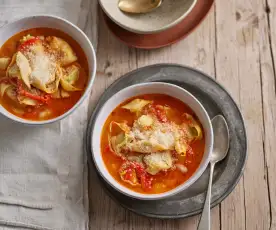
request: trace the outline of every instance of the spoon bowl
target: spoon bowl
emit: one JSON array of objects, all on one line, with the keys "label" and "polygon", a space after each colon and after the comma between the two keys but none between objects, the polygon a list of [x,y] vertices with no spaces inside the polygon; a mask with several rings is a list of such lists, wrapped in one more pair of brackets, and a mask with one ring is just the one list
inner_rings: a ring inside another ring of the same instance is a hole
[{"label": "spoon bowl", "polygon": [[143,13],[147,13],[152,11],[159,7],[162,3],[162,0],[139,0],[141,1],[133,0],[120,0],[118,4],[118,6],[120,9],[121,10],[128,13],[137,13],[135,14]]},{"label": "spoon bowl", "polygon": [[228,126],[225,119],[222,115],[218,115],[212,119],[212,124],[213,128],[214,138],[213,152],[212,152],[210,161],[214,163],[216,163],[224,159],[227,155],[229,147],[229,133]]}]

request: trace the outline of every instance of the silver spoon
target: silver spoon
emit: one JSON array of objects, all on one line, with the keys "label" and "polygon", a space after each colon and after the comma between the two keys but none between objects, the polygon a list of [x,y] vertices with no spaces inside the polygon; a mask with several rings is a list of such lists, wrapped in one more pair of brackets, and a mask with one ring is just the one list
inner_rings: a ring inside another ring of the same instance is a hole
[{"label": "silver spoon", "polygon": [[229,147],[229,133],[228,126],[223,116],[219,115],[217,115],[212,119],[212,123],[214,136],[214,141],[213,150],[210,161],[210,172],[209,183],[205,202],[203,210],[200,221],[198,226],[198,230],[209,230],[211,229],[210,218],[210,208],[211,192],[212,182],[214,167],[216,163],[222,160],[226,157]]},{"label": "silver spoon", "polygon": [[146,13],[151,11],[157,8],[161,5],[163,0],[119,0],[118,6],[120,9],[121,10],[128,13]]}]

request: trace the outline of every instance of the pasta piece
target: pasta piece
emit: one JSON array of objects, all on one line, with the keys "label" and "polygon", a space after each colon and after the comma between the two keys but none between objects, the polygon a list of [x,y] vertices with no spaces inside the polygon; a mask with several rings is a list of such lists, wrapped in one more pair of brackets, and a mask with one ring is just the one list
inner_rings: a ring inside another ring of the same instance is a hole
[{"label": "pasta piece", "polygon": [[17,52],[14,54],[13,55],[11,61],[8,67],[8,68],[17,62],[16,61]]},{"label": "pasta piece", "polygon": [[195,140],[199,140],[202,139],[202,130],[200,126],[198,125],[200,124],[193,124],[189,127],[191,128],[191,132],[192,134],[195,139]]},{"label": "pasta piece", "polygon": [[140,184],[138,180],[138,177],[135,169],[131,162],[125,162],[125,164],[124,162],[119,170],[119,174],[121,178],[121,180],[133,186],[136,186]]},{"label": "pasta piece", "polygon": [[[128,136],[127,133],[129,133],[130,129],[125,123],[121,123],[113,122],[113,121],[110,123],[108,137],[109,147],[116,155],[121,156],[122,156],[121,151],[123,147],[125,147],[126,144],[128,140]],[[118,127],[117,128],[117,130],[115,130],[115,136],[111,136],[114,130],[114,126]]]},{"label": "pasta piece", "polygon": [[61,84],[62,88],[66,91],[80,91],[83,89],[80,89],[72,85],[78,80],[79,76],[79,68],[77,66],[73,65],[74,66],[71,66],[66,69],[66,73],[61,77]]},{"label": "pasta piece", "polygon": [[140,99],[135,99],[133,100],[129,103],[123,106],[122,107],[122,108],[130,110],[130,112],[135,113],[140,112],[143,108],[145,106],[150,103],[151,103],[151,101]]},{"label": "pasta piece", "polygon": [[12,59],[8,67],[7,68],[7,76],[10,77],[16,77],[20,78],[20,72],[18,67],[16,63],[16,61],[17,53],[15,53],[12,57]]},{"label": "pasta piece", "polygon": [[149,174],[154,175],[156,175],[158,172],[170,169],[173,165],[173,160],[171,154],[168,152],[162,152],[160,153],[153,153],[145,156],[144,158],[144,162],[145,162],[147,166],[146,170]]},{"label": "pasta piece", "polygon": [[5,83],[1,83],[0,86],[0,91],[1,97],[3,97],[6,91],[9,87],[13,87],[11,86],[13,85]]},{"label": "pasta piece", "polygon": [[32,58],[28,55],[40,55],[44,53],[45,51],[42,41],[39,37],[32,37],[30,38],[21,44],[18,48],[18,50],[23,50],[21,51],[25,53],[24,54],[29,56],[30,60]]},{"label": "pasta piece", "polygon": [[20,51],[17,54],[16,59],[16,63],[19,68],[21,77],[23,81],[29,89],[31,88],[30,81],[29,77],[32,71],[28,60]]},{"label": "pasta piece", "polygon": [[[119,129],[120,130],[126,133],[129,133],[130,131],[130,127],[124,122],[120,123],[112,121],[110,124],[109,128],[109,132],[111,135],[114,129],[114,127],[113,129],[114,125],[118,127]],[[117,131],[119,130],[114,130]]]},{"label": "pasta piece", "polygon": [[75,84],[79,77],[79,67],[75,66],[77,65],[73,65],[67,68],[66,69],[65,73],[63,77],[63,79],[67,81],[68,83],[72,85]]},{"label": "pasta piece", "polygon": [[66,98],[70,97],[70,94],[66,91],[62,89],[61,88],[60,93],[62,98]]},{"label": "pasta piece", "polygon": [[28,105],[31,106],[35,106],[37,105],[37,101],[28,97],[23,96],[19,95],[18,94],[17,98],[20,104]]},{"label": "pasta piece", "polygon": [[60,80],[61,85],[64,90],[69,91],[82,91],[82,89],[76,87],[71,84],[62,77]]},{"label": "pasta piece", "polygon": [[189,131],[188,132],[187,135],[188,135],[190,140],[188,141],[198,140],[202,139],[203,133],[202,135],[202,130],[199,124],[190,114],[184,113],[183,115],[184,117],[187,121],[187,123],[184,122],[183,126],[187,128],[185,129]]},{"label": "pasta piece", "polygon": [[183,156],[187,155],[186,154],[187,149],[187,145],[184,140],[177,140],[175,144],[175,149],[177,153],[182,155]]},{"label": "pasta piece", "polygon": [[135,162],[142,164],[143,162],[143,155],[140,155],[136,156],[129,156],[126,158],[130,161]]},{"label": "pasta piece", "polygon": [[134,152],[145,153],[150,153],[154,151],[162,151],[163,149],[153,145],[150,141],[146,140],[139,140],[131,143],[127,143],[127,148]]},{"label": "pasta piece", "polygon": [[25,112],[21,109],[14,107],[12,107],[13,112],[14,112],[19,115],[23,115],[24,113]]},{"label": "pasta piece", "polygon": [[39,119],[45,119],[49,117],[52,113],[49,109],[45,109],[45,110],[39,113]]},{"label": "pasta piece", "polygon": [[20,77],[20,71],[17,65],[15,64],[12,65],[12,66],[8,68],[7,73],[8,76],[11,77]]},{"label": "pasta piece", "polygon": [[66,91],[62,89],[59,89],[55,92],[51,94],[52,98],[58,99],[62,98],[66,98],[70,97],[70,94]]},{"label": "pasta piece", "polygon": [[142,115],[137,121],[139,125],[143,127],[143,128],[151,126],[153,123],[153,118],[151,116],[147,115]]},{"label": "pasta piece", "polygon": [[14,101],[17,101],[16,92],[16,88],[13,86],[8,88],[7,87],[6,92],[7,96]]},{"label": "pasta piece", "polygon": [[59,88],[58,90],[51,94],[51,97],[56,99],[60,99],[61,97],[61,91]]},{"label": "pasta piece", "polygon": [[0,60],[0,70],[6,70],[6,69],[8,66],[11,60],[11,58],[9,57],[1,57]]},{"label": "pasta piece", "polygon": [[25,36],[24,35],[22,39],[20,39],[20,43],[23,43],[29,40],[34,38],[34,36],[33,36],[29,34]]},{"label": "pasta piece", "polygon": [[46,39],[49,43],[50,47],[56,50],[60,53],[60,64],[63,66],[70,64],[76,61],[77,59],[77,57],[74,52],[70,45],[65,41],[63,39],[52,36],[53,37],[47,37],[47,39]]},{"label": "pasta piece", "polygon": [[124,133],[122,133],[116,136],[114,136],[109,139],[110,145],[110,149],[113,150],[114,153],[116,153],[116,155],[120,156],[121,154],[121,149],[126,143],[126,137]]},{"label": "pasta piece", "polygon": [[54,93],[58,90],[60,79],[61,81],[62,71],[60,67],[57,67],[57,69],[55,73],[55,78],[53,82],[47,85],[42,82],[38,79],[34,79],[32,83],[32,85],[41,90],[49,94],[53,94]]}]

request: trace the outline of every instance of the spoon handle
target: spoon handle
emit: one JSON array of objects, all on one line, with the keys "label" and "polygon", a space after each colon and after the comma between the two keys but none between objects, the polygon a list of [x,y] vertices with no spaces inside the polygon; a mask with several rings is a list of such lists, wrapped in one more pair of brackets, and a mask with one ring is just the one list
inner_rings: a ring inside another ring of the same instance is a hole
[{"label": "spoon handle", "polygon": [[210,172],[208,188],[205,202],[204,206],[200,220],[199,224],[197,229],[200,230],[209,230],[211,229],[210,212],[210,208],[211,192],[212,184],[213,174],[215,163],[210,162]]}]

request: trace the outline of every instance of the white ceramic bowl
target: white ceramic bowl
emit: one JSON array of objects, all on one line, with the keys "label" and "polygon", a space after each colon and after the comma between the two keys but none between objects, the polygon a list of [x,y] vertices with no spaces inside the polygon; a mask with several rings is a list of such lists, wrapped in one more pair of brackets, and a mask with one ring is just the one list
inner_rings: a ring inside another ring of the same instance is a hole
[{"label": "white ceramic bowl", "polygon": [[16,34],[22,31],[33,28],[43,27],[52,28],[60,30],[69,35],[81,46],[86,56],[89,65],[88,82],[87,87],[84,93],[77,103],[69,110],[65,113],[58,117],[51,119],[43,121],[33,121],[24,119],[16,116],[7,111],[5,108],[0,105],[0,113],[13,120],[22,123],[32,125],[39,125],[46,124],[61,120],[73,112],[83,101],[89,94],[91,90],[94,80],[96,72],[96,57],[94,49],[90,41],[83,31],[76,26],[70,22],[62,18],[50,15],[39,15],[35,16],[31,16],[22,18],[18,20],[12,22],[0,28],[0,47],[11,37]]},{"label": "white ceramic bowl", "polygon": [[194,7],[198,0],[164,0],[161,6],[153,11],[148,13],[142,14],[131,14],[122,12],[118,7],[118,0],[99,0],[100,5],[109,18],[117,24],[127,30],[131,31],[135,33],[143,34],[156,33],[170,28],[178,23],[186,17],[191,11]]},{"label": "white ceramic bowl", "polygon": [[[194,183],[202,174],[206,168],[209,162],[211,153],[213,146],[213,131],[210,119],[204,108],[198,100],[191,94],[182,88],[171,84],[154,82],[156,83],[147,83],[137,84],[126,88],[113,95],[102,107],[96,119],[92,132],[92,154],[97,169],[106,182],[110,184],[113,188],[126,195],[137,199],[148,200],[162,199],[176,194],[186,189]],[[102,129],[106,120],[112,111],[121,103],[132,97],[145,94],[156,94],[154,93],[165,94],[173,97],[182,101],[190,107],[195,113],[199,119],[203,127],[205,134],[205,148],[203,158],[197,170],[186,182],[174,189],[161,194],[143,194],[135,192],[120,184],[110,175],[102,158],[100,146]]]}]

